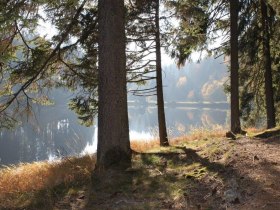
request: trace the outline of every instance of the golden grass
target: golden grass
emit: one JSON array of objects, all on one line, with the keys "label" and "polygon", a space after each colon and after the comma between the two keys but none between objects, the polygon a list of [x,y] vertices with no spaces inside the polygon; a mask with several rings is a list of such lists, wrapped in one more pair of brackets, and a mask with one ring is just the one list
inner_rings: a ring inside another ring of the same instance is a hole
[{"label": "golden grass", "polygon": [[[36,193],[46,190],[55,188],[57,186],[64,185],[68,186],[72,183],[84,183],[90,181],[91,173],[94,169],[95,161],[96,161],[95,157],[87,155],[88,156],[67,158],[60,161],[52,162],[45,161],[39,162],[21,164],[7,167],[0,169],[0,207],[11,208],[15,206],[26,206],[26,203],[30,203],[32,199],[36,199]],[[192,128],[189,134],[182,137],[170,139],[170,146],[177,145],[196,140],[219,138],[224,137],[226,131],[221,127],[217,126],[209,129],[201,128]],[[131,141],[131,148],[137,152],[146,152],[160,148],[159,144],[159,140],[155,138],[155,139],[146,141],[138,140]]]},{"label": "golden grass", "polygon": [[142,140],[132,140],[130,143],[130,145],[132,150],[138,152],[146,152],[148,150],[153,149],[161,146],[159,144],[159,139],[152,139],[148,141]]},{"label": "golden grass", "polygon": [[250,128],[246,128],[247,133],[250,135],[253,134],[251,135],[258,133],[263,132],[267,129],[263,127],[263,128],[249,127]]},{"label": "golden grass", "polygon": [[[76,178],[88,176],[94,168],[95,162],[95,158],[92,156],[86,155],[88,156],[67,158],[60,161],[52,162],[45,161],[39,162],[27,163],[6,167],[0,170],[0,196],[7,193],[34,191],[43,189],[47,187],[52,187],[62,183],[70,182],[77,179]],[[212,129],[198,128],[192,128],[190,134],[185,136],[172,139],[170,139],[170,144],[174,145],[198,139],[215,138],[223,137],[226,131],[220,127],[217,127]],[[159,147],[159,139],[154,139],[149,141],[137,140],[131,141],[131,147],[134,151],[143,152]]]},{"label": "golden grass", "polygon": [[[182,135],[184,136],[169,139],[169,142],[171,146],[172,146],[184,143],[188,141],[200,140],[205,139],[220,138],[225,137],[226,131],[222,126],[216,125],[208,128],[202,127],[192,127],[189,132],[188,134]],[[155,149],[160,147],[159,143],[159,139],[156,138],[151,140],[146,141],[142,140],[132,140],[131,143],[131,149],[137,152],[145,152],[152,149]]]},{"label": "golden grass", "polygon": [[189,133],[186,135],[176,138],[175,138],[170,141],[174,144],[178,144],[183,143],[188,141],[201,140],[206,139],[221,138],[225,137],[226,131],[224,127],[217,125],[215,125],[208,128],[202,127],[193,127],[191,128]]},{"label": "golden grass", "polygon": [[[29,193],[46,189],[50,189],[61,184],[67,184],[73,182],[85,181],[90,179],[91,173],[94,169],[95,162],[95,158],[91,156],[87,155],[82,157],[76,158],[66,158],[60,161],[50,163],[46,161],[42,162],[27,163],[13,166],[10,166],[0,170],[0,207],[9,201],[8,199],[10,197],[14,195],[20,195],[25,193]],[[15,201],[11,200],[10,201],[12,203]]]},{"label": "golden grass", "polygon": [[[0,196],[7,193],[20,192],[24,192],[43,189],[47,187],[52,187],[62,183],[70,182],[79,177],[88,176],[94,168],[95,158],[91,156],[84,156],[82,157],[75,157],[63,159],[64,160],[50,163],[46,161],[29,163],[6,167],[0,170]],[[189,135],[184,136],[172,139],[170,139],[170,144],[175,145],[189,141],[200,139],[215,138],[219,138],[224,136],[225,130],[218,126],[212,129],[198,128],[192,128]],[[137,140],[131,141],[131,147],[134,151],[143,152],[159,147],[159,139],[154,139],[149,141]]]}]

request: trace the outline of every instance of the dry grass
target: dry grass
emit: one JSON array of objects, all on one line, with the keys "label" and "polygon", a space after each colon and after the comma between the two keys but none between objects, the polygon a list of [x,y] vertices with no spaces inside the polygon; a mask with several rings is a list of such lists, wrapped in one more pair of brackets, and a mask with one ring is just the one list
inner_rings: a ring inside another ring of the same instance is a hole
[{"label": "dry grass", "polygon": [[[71,185],[71,183],[84,183],[90,181],[91,172],[94,170],[95,161],[95,157],[89,156],[84,156],[82,157],[78,157],[66,158],[60,161],[52,162],[48,162],[46,161],[15,165],[0,169],[0,210],[2,206],[9,209],[20,206],[28,206],[34,200],[36,200],[39,192],[53,189],[60,185],[67,186]],[[201,128],[192,128],[190,134],[179,138],[170,139],[170,144],[175,145],[182,144],[190,141],[202,139],[210,139],[222,137],[224,136],[225,132],[221,127],[215,126],[217,127],[209,129]],[[131,148],[137,152],[145,152],[160,148],[159,144],[159,140],[155,138],[155,139],[146,141],[140,140],[135,140],[131,142]],[[43,193],[40,199],[46,195]]]},{"label": "dry grass", "polygon": [[[189,132],[189,133],[184,135],[180,137],[169,139],[169,142],[172,146],[184,143],[190,141],[206,139],[220,138],[225,137],[226,131],[224,127],[217,125],[208,128],[202,127],[192,127]],[[159,139],[156,138],[151,140],[146,141],[142,140],[132,140],[131,143],[131,149],[137,152],[145,152],[149,150],[158,148],[160,147],[159,143]]]},{"label": "dry grass", "polygon": [[[82,177],[89,176],[94,167],[95,159],[91,156],[83,156],[85,157],[74,158],[67,158],[60,161],[50,163],[46,161],[23,164],[12,166],[10,166],[0,170],[0,199],[3,195],[11,193],[28,192],[52,187],[62,183],[67,183]],[[215,138],[223,137],[226,131],[221,128],[222,127],[216,127],[211,129],[199,128],[192,128],[190,134],[188,135],[170,140],[171,145],[174,145],[198,139]],[[159,146],[159,140],[157,139],[147,141],[139,140],[133,140],[131,143],[131,147],[134,151],[143,152],[160,147]]]},{"label": "dry grass", "polygon": [[61,184],[65,184],[66,185],[72,182],[76,182],[89,180],[92,172],[94,168],[95,158],[91,156],[83,156],[85,157],[73,158],[66,158],[60,161],[50,163],[46,161],[44,162],[38,162],[16,165],[18,166],[10,166],[0,170],[0,209],[2,205],[6,207],[12,205],[18,201],[13,199],[19,199],[19,197],[27,193],[37,192],[41,190],[50,189]]},{"label": "dry grass", "polygon": [[157,139],[152,139],[147,141],[145,140],[132,140],[130,144],[132,150],[138,152],[146,152],[148,150],[160,147],[159,144],[159,140]]},{"label": "dry grass", "polygon": [[178,144],[183,143],[187,141],[201,140],[206,139],[221,138],[225,137],[226,131],[224,127],[217,125],[215,125],[208,128],[202,127],[192,127],[187,135],[173,139],[170,141],[174,144]]},{"label": "dry grass", "polygon": [[258,133],[263,132],[267,129],[263,127],[263,128],[249,127],[250,128],[246,128],[247,133],[250,134],[254,134]]},{"label": "dry grass", "polygon": [[[0,209],[53,209],[53,205],[60,199],[64,198],[64,195],[69,195],[70,191],[76,192],[84,186],[92,186],[96,192],[94,200],[103,199],[105,204],[109,198],[104,197],[102,193],[95,183],[91,183],[91,176],[96,161],[94,156],[85,156],[64,159],[56,162],[37,162],[7,167],[0,170]],[[146,200],[155,196],[155,192],[165,192],[167,198],[184,198],[184,193],[180,187],[190,182],[192,184],[193,179],[198,180],[206,174],[213,176],[217,173],[209,171],[202,165],[196,164],[202,159],[197,159],[195,163],[193,158],[181,159],[185,157],[180,148],[174,147],[161,148],[159,145],[159,139],[155,139],[146,141],[140,140],[135,140],[131,142],[131,148],[135,151],[148,154],[137,154],[133,155],[134,166],[145,169],[126,174],[134,174],[135,178],[132,183],[129,179],[122,180],[125,184],[115,177],[117,187],[113,185],[111,194],[121,187],[125,190],[134,183],[145,183],[140,185],[134,186],[137,190],[141,185],[144,192],[135,190],[131,193],[146,202],[141,203],[148,206],[142,209],[159,209],[163,206],[157,208],[149,205],[154,202],[160,206],[166,200],[164,196],[160,201],[154,200],[147,204]],[[191,150],[198,148],[198,155],[207,159],[210,163],[216,160],[225,160],[229,158],[235,157],[232,152],[233,141],[228,141],[224,138],[226,130],[218,125],[210,128],[192,128],[188,135],[183,136],[179,138],[170,139],[171,146],[183,145]],[[259,130],[249,128],[249,132],[258,132]],[[161,153],[162,157],[157,155],[157,149]],[[150,165],[155,166],[155,170],[151,169]],[[101,177],[104,182],[109,179]],[[178,171],[182,175],[178,177]],[[134,205],[140,205],[136,201]],[[160,175],[166,172],[165,176]],[[166,152],[166,157],[162,151]],[[145,164],[150,166],[146,168]],[[181,151],[175,151],[176,149]],[[111,190],[106,188],[105,190]]]},{"label": "dry grass", "polygon": [[[51,162],[45,161],[39,162],[27,163],[6,167],[0,170],[0,194],[6,193],[17,192],[21,192],[35,190],[39,190],[45,188],[46,186],[50,187],[61,183],[70,181],[76,177],[78,177],[82,174],[84,175],[91,172],[94,168],[95,158],[91,156],[87,155],[88,156],[78,157],[66,158],[61,161]],[[171,139],[170,140],[171,145],[183,143],[186,141],[190,141],[200,139],[224,137],[225,131],[221,127],[217,127],[214,129],[196,128],[192,128],[189,134],[182,137]],[[142,152],[159,147],[159,139],[153,139],[147,141],[139,140],[135,140],[131,141],[131,148],[138,152]]]}]

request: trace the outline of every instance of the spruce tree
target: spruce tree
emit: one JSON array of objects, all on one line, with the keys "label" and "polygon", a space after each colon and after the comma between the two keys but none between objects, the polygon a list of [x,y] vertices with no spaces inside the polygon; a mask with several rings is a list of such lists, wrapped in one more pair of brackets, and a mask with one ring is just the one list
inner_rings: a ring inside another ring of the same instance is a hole
[{"label": "spruce tree", "polygon": [[125,36],[125,9],[123,0],[116,0],[112,1],[108,0],[99,0],[98,5],[98,14],[99,20],[98,24],[99,42],[98,52],[99,58],[99,80],[98,93],[99,97],[98,104],[98,138],[97,161],[97,166],[100,168],[107,168],[116,165],[125,167],[129,167],[131,162],[131,152],[129,138],[128,116],[127,107],[126,73]]}]

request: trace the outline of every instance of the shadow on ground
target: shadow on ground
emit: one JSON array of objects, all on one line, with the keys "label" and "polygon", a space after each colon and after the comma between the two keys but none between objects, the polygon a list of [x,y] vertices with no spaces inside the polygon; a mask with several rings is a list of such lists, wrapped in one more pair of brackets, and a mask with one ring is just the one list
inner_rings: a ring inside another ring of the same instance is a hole
[{"label": "shadow on ground", "polygon": [[169,152],[168,150],[150,153],[135,154],[133,158],[133,167],[125,171],[111,171],[93,176],[93,185],[91,194],[89,200],[88,209],[210,209],[265,209],[270,210],[277,209],[280,204],[280,196],[276,193],[279,187],[278,181],[279,177],[279,168],[268,159],[254,154],[255,150],[246,149],[246,144],[254,144],[254,142],[246,142],[241,139],[231,144],[232,147],[236,147],[225,157],[225,153],[214,156],[203,151],[199,151],[183,146],[172,148]]}]

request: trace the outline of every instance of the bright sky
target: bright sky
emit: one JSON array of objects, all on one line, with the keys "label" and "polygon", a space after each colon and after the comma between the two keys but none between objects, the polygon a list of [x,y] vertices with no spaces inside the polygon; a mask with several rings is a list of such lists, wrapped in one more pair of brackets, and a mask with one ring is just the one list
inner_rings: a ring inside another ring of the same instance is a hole
[{"label": "bright sky", "polygon": [[51,39],[56,33],[57,35],[57,31],[55,27],[49,22],[43,21],[45,20],[42,20],[47,18],[45,13],[44,12],[42,8],[39,9],[39,14],[41,15],[43,19],[39,19],[39,25],[37,29],[39,34],[40,34],[40,36],[44,37],[44,35],[47,39]]},{"label": "bright sky", "polygon": [[[47,39],[51,39],[54,35],[56,35],[58,31],[57,30],[50,22],[46,22],[41,19],[39,21],[38,31],[41,36],[45,36]],[[177,63],[172,59],[171,59],[169,55],[167,55],[163,48],[161,52],[162,56],[162,66],[167,66],[172,65]],[[222,42],[223,40],[222,38],[218,38],[216,42],[211,44],[210,46],[210,50],[211,49],[218,47]],[[191,55],[191,59],[194,61],[196,61],[198,60],[200,56],[200,52],[195,52]],[[46,16],[41,8],[39,12],[45,20]],[[206,52],[201,55],[204,57],[207,55]]]}]

